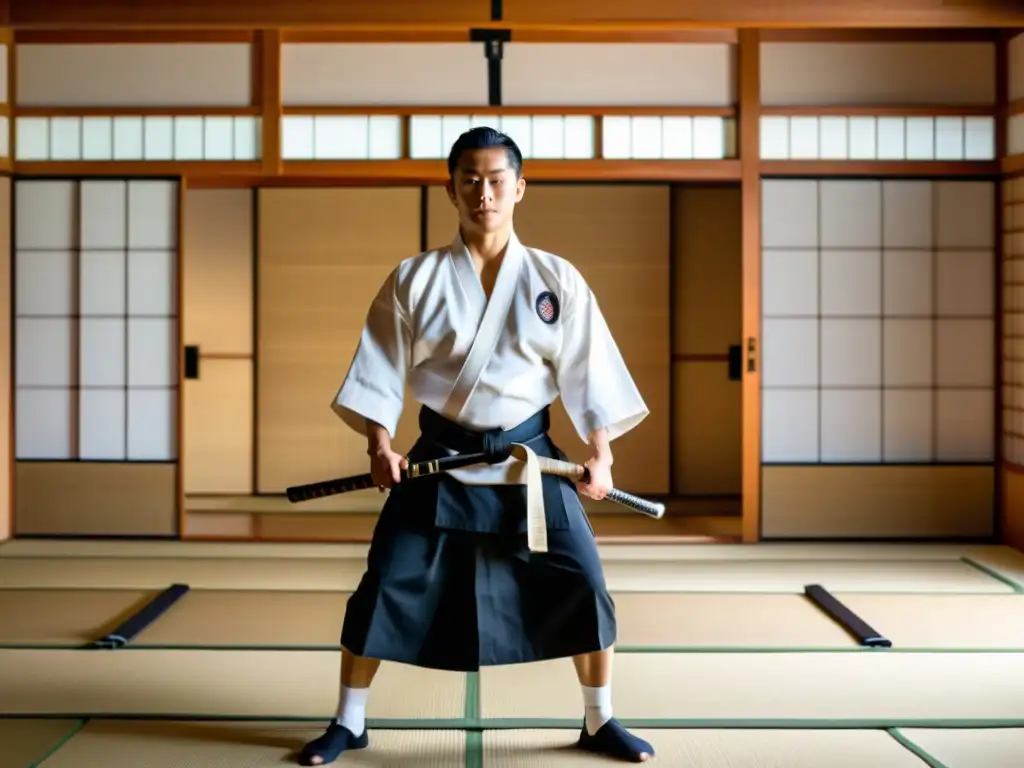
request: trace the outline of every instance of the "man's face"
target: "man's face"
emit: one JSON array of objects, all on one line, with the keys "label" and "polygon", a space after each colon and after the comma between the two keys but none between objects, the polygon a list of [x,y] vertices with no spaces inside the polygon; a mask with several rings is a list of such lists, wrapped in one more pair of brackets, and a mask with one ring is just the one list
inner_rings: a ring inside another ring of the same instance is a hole
[{"label": "man's face", "polygon": [[461,227],[479,233],[492,232],[498,230],[511,221],[515,205],[521,200],[525,190],[525,179],[517,178],[506,151],[501,148],[463,151],[452,179],[447,184],[449,196],[458,211]]}]

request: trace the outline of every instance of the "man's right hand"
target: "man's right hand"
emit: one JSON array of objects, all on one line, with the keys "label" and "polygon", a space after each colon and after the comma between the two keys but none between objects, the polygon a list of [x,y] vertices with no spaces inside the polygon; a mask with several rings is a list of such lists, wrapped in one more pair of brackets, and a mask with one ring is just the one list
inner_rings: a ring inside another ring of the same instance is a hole
[{"label": "man's right hand", "polygon": [[391,450],[389,446],[379,446],[371,454],[371,475],[374,483],[382,493],[386,488],[390,488],[399,483],[401,478],[401,470],[407,468],[408,463],[405,457]]}]

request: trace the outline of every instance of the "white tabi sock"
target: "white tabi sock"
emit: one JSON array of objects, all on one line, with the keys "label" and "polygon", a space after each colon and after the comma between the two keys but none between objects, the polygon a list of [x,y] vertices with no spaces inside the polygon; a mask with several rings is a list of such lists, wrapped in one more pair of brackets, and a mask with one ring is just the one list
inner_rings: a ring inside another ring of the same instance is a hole
[{"label": "white tabi sock", "polygon": [[365,729],[365,711],[369,692],[369,688],[350,688],[341,686],[339,709],[336,722],[346,728],[356,737],[360,736]]},{"label": "white tabi sock", "polygon": [[593,735],[606,723],[611,719],[613,715],[611,685],[610,683],[600,687],[581,686],[585,705],[586,727],[589,734]]}]

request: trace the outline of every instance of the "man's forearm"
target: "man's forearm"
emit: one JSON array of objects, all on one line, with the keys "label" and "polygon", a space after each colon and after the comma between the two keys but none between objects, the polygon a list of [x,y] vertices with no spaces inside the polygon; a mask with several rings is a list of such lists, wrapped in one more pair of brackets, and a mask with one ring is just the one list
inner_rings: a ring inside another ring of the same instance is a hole
[{"label": "man's forearm", "polygon": [[390,436],[386,428],[379,424],[367,418],[366,423],[367,428],[368,448],[367,453],[372,456],[382,449],[386,450],[390,450]]},{"label": "man's forearm", "polygon": [[606,462],[610,465],[613,461],[612,451],[610,445],[607,429],[602,427],[593,431],[589,436],[588,443],[591,448],[591,452],[593,457]]}]

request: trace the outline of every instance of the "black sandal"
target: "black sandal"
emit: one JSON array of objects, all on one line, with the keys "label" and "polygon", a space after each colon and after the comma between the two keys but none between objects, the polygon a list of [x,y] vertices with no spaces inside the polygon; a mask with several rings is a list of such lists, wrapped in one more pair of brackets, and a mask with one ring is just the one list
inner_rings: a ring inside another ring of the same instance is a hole
[{"label": "black sandal", "polygon": [[320,757],[322,761],[319,765],[327,765],[333,763],[345,751],[365,748],[369,744],[367,729],[364,728],[363,733],[357,737],[348,729],[335,721],[327,729],[325,733],[305,745],[299,755],[299,764],[305,766],[315,765],[311,760],[316,757]]}]

